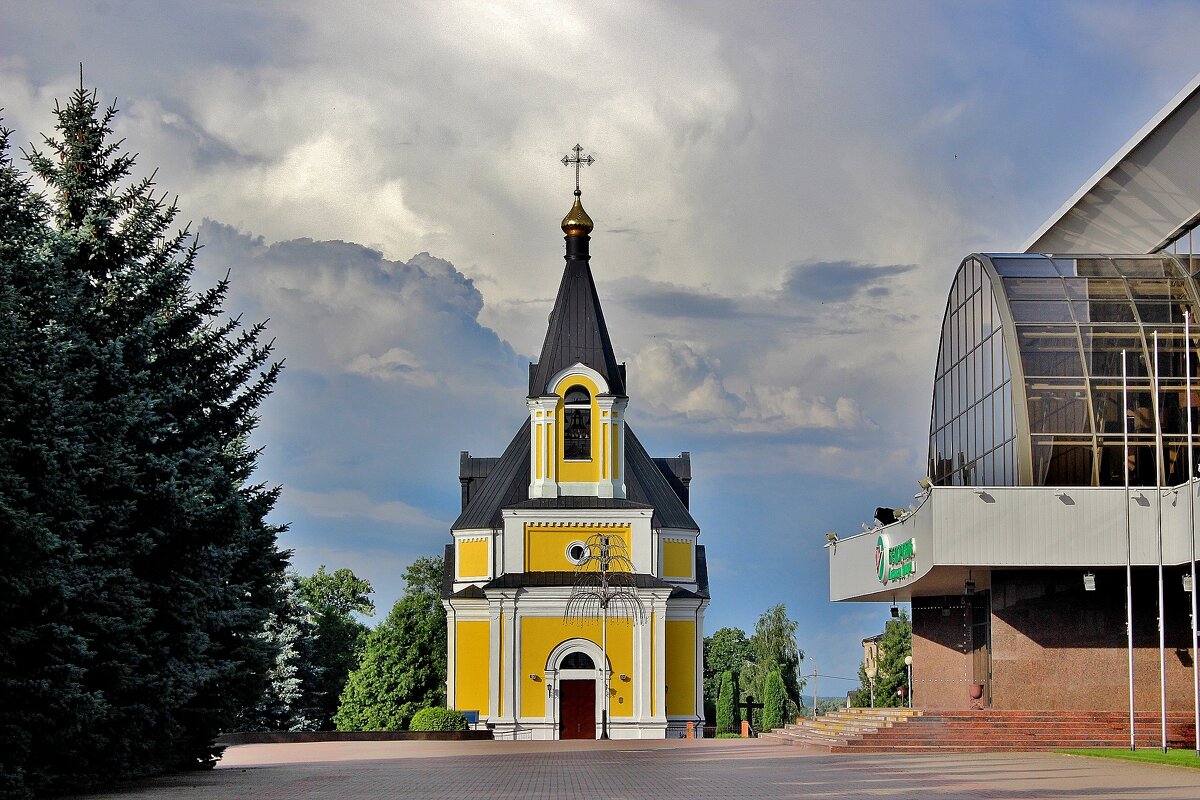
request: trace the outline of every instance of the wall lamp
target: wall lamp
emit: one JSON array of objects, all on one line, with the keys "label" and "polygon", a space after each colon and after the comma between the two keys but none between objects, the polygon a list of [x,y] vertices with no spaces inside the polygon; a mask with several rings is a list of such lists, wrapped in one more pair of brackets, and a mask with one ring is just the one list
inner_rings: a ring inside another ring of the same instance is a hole
[{"label": "wall lamp", "polygon": [[917,482],[920,487],[923,491],[927,491],[933,486],[931,479],[927,476],[920,478]]},{"label": "wall lamp", "polygon": [[827,542],[832,543],[836,543],[838,540],[838,536],[836,532],[830,531],[825,534]]},{"label": "wall lamp", "polygon": [[1096,591],[1096,578],[1093,572],[1088,572],[1083,575],[1083,582],[1085,591]]},{"label": "wall lamp", "polygon": [[1193,589],[1193,578],[1191,574],[1187,573],[1182,576],[1182,582],[1185,593],[1191,593]]},{"label": "wall lamp", "polygon": [[536,674],[530,674],[529,679],[534,682],[540,682],[541,678]]},{"label": "wall lamp", "polygon": [[628,682],[630,681],[630,677],[626,674],[622,673],[619,677],[622,682]]}]

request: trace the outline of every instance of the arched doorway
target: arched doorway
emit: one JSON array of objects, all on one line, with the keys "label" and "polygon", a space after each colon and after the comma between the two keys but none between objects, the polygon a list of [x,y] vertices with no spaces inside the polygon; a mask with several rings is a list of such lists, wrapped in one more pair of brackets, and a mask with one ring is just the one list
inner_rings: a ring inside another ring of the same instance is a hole
[{"label": "arched doorway", "polygon": [[600,650],[593,642],[583,639],[574,639],[560,644],[551,654],[547,668],[547,678],[552,684],[555,699],[554,712],[557,725],[557,739],[594,739],[598,737],[601,702],[602,675],[597,665],[603,659]]}]

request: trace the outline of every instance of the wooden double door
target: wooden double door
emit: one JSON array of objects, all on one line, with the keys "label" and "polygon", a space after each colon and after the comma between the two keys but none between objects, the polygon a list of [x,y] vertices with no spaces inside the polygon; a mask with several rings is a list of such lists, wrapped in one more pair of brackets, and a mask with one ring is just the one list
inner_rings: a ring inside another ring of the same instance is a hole
[{"label": "wooden double door", "polygon": [[596,681],[592,679],[561,680],[559,687],[559,739],[596,739]]}]

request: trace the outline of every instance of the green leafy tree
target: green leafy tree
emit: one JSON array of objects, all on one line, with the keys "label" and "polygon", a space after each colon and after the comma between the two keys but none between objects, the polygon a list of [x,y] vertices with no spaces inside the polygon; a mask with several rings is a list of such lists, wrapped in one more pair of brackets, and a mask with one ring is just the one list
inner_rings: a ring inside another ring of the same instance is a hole
[{"label": "green leafy tree", "polygon": [[[911,621],[902,610],[900,617],[886,622],[883,636],[878,643],[877,672],[874,691],[874,704],[879,707],[898,707],[907,705],[907,699],[899,697],[899,689],[907,684],[907,667],[904,661],[911,653]],[[870,686],[864,663],[860,663],[859,671],[860,687],[854,692],[851,702],[857,706],[868,706],[870,702]]]},{"label": "green leafy tree", "polygon": [[740,672],[751,657],[750,643],[745,632],[738,628],[723,627],[704,639],[704,687],[705,719],[714,720],[722,675],[728,671]]},{"label": "green leafy tree", "polygon": [[716,712],[716,734],[737,733],[740,722],[737,705],[738,695],[736,673],[727,670],[721,676]]},{"label": "green leafy tree", "polygon": [[357,577],[349,568],[340,568],[330,574],[322,564],[312,576],[299,578],[299,595],[313,625],[312,657],[315,670],[310,693],[317,729],[330,730],[349,675],[358,665],[363,653],[370,629],[355,617],[355,613],[367,616],[374,615],[375,607],[369,596],[373,591],[369,581]]},{"label": "green leafy tree", "polygon": [[420,558],[405,571],[405,594],[393,607],[387,618],[368,637],[361,664],[349,675],[334,722],[339,730],[404,730],[418,709],[444,705],[447,656],[446,621],[440,598],[443,559]]},{"label": "green leafy tree", "polygon": [[768,675],[765,681],[762,699],[764,706],[762,710],[763,717],[762,730],[767,731],[782,728],[789,718],[788,713],[788,700],[783,679],[778,670],[773,670]]},{"label": "green leafy tree", "polygon": [[[765,691],[767,676],[773,671],[779,672],[785,687],[787,700],[786,715],[788,719],[796,715],[801,705],[801,693],[804,683],[799,674],[803,653],[798,647],[795,639],[798,623],[788,617],[785,606],[780,604],[770,608],[761,615],[755,626],[755,631],[750,640],[752,657],[743,674],[745,681],[745,690],[761,702]],[[762,709],[755,709],[752,723],[756,729],[761,730],[763,724]]]},{"label": "green leafy tree", "polygon": [[189,286],[199,246],[186,231],[173,228],[179,210],[155,191],[152,179],[130,180],[135,160],[111,140],[115,107],[104,108],[82,86],[56,113],[56,134],[26,155],[31,171],[47,189],[45,197],[35,196],[9,156],[6,132],[0,162],[0,303],[5,385],[0,391],[0,548],[0,612],[0,727],[5,745],[0,777],[10,794],[82,790],[116,780],[184,767],[211,766],[217,753],[212,740],[263,695],[277,645],[260,635],[281,602],[286,555],[276,548],[278,528],[264,522],[279,491],[251,482],[258,455],[248,444],[260,407],[280,374],[260,326],[222,318],[227,281],[195,294]]}]

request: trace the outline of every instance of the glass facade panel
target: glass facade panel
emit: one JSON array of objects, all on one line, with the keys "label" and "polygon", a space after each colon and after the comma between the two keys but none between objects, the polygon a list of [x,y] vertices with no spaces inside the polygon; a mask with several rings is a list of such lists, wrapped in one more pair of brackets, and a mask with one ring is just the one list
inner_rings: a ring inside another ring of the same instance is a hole
[{"label": "glass facade panel", "polygon": [[1024,372],[1026,376],[1083,376],[1083,371],[1077,329],[1073,326],[1048,327],[1023,325],[1017,328],[1018,345]]},{"label": "glass facade panel", "polygon": [[1049,280],[1042,278],[1003,278],[1003,286],[1005,294],[1010,300],[1051,300],[1066,299],[1067,295],[1063,280]]},{"label": "glass facade panel", "polygon": [[1071,323],[1073,320],[1070,305],[1065,301],[1012,301],[1010,305],[1014,321],[1019,323],[1026,322]]},{"label": "glass facade panel", "polygon": [[1053,260],[1040,256],[993,256],[991,260],[998,274],[1004,277],[1019,276],[1052,277],[1058,275]]},{"label": "glass facade panel", "polygon": [[1078,434],[1084,432],[1091,433],[1088,392],[1084,378],[1071,381],[1050,381],[1043,379],[1027,379],[1026,384],[1026,395],[1031,433],[1043,433]]},{"label": "glass facade panel", "polygon": [[[1000,255],[963,261],[952,288],[943,330],[931,418],[930,473],[939,484],[1005,485],[1031,481],[1039,485],[1119,485],[1128,477],[1132,485],[1181,483],[1187,476],[1186,431],[1189,411],[1184,376],[1183,314],[1199,308],[1197,286],[1171,256],[1054,258]],[[1010,365],[1021,369],[1015,383],[1024,405],[1015,409]],[[1122,390],[1122,351],[1128,360],[1128,401]],[[1192,418],[1200,440],[1200,388]],[[1200,387],[1200,361],[1192,352],[1192,373]],[[1027,472],[1022,476],[1017,453],[1028,453]],[[1157,366],[1153,354],[1153,332],[1159,333]],[[1128,458],[1124,451],[1123,428],[1130,434]],[[1005,325],[1017,334],[1012,342],[1004,336]],[[1155,393],[1150,377],[1159,376],[1159,392]]]}]

